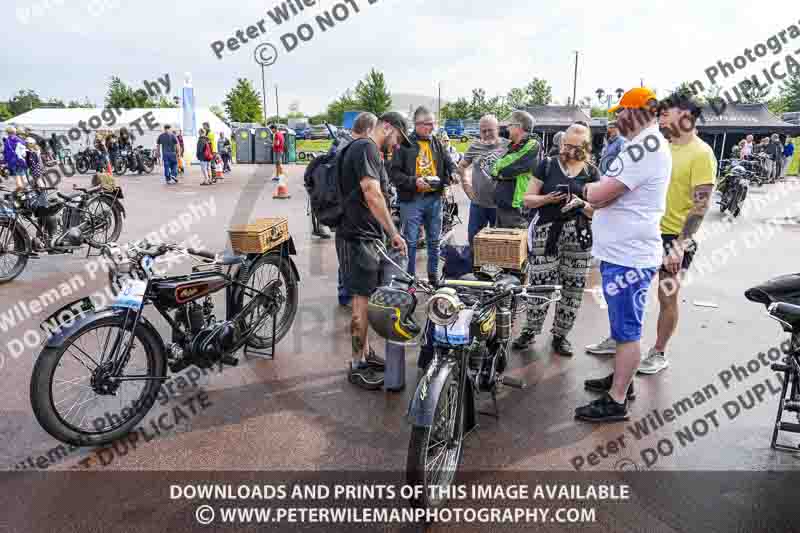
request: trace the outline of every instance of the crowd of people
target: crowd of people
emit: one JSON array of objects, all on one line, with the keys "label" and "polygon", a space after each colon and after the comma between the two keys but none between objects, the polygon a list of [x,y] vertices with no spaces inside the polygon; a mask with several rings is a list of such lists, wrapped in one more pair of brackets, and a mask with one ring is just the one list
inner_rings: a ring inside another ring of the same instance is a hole
[{"label": "crowd of people", "polygon": [[[407,257],[407,272],[415,274],[418,228],[425,227],[428,281],[436,285],[442,192],[447,185],[460,183],[469,200],[468,242],[484,227],[527,228],[529,247],[528,278],[531,284],[559,284],[564,286],[551,329],[553,352],[568,357],[575,352],[568,338],[580,310],[592,259],[599,261],[603,293],[607,303],[610,335],[603,341],[585,347],[588,354],[614,355],[614,371],[606,377],[586,380],[585,388],[602,394],[600,398],[574,410],[577,418],[598,423],[628,419],[628,402],[634,398],[633,375],[654,375],[669,367],[668,346],[678,324],[680,283],[698,248],[694,238],[710,205],[718,165],[712,148],[698,136],[696,129],[677,126],[696,123],[702,112],[701,104],[689,93],[677,92],[661,102],[647,87],[629,90],[612,111],[617,119],[608,123],[607,138],[598,165],[594,164],[590,127],[582,122],[571,125],[556,138],[554,149],[545,154],[540,139],[533,134],[534,118],[525,111],[513,111],[508,126],[508,139],[501,137],[497,118],[489,114],[480,119],[480,136],[458,160],[450,157],[447,143],[433,134],[435,124],[431,111],[421,106],[413,115],[413,132],[408,136],[405,119],[396,113],[358,115],[353,128],[354,141],[340,153],[339,176],[344,218],[335,235],[341,282],[351,305],[352,360],[348,369],[349,382],[368,389],[382,388],[384,361],[368,343],[367,300],[380,284],[381,257],[376,246],[383,241]],[[528,350],[543,331],[548,306],[530,306],[521,332],[512,345],[515,350]],[[657,276],[659,311],[654,345],[642,353],[644,306],[651,283]],[[401,227],[395,227],[386,202],[390,185],[398,190]],[[627,147],[649,143],[644,158]],[[622,163],[613,177],[606,171],[615,159]],[[425,340],[418,362],[422,369],[427,363]],[[665,137],[661,131],[679,132]]]},{"label": "crowd of people", "polygon": [[784,176],[794,153],[794,145],[792,139],[787,137],[784,145],[777,132],[762,138],[757,142],[752,134],[748,135],[731,148],[731,159],[755,160],[763,157],[765,177],[771,179]]}]

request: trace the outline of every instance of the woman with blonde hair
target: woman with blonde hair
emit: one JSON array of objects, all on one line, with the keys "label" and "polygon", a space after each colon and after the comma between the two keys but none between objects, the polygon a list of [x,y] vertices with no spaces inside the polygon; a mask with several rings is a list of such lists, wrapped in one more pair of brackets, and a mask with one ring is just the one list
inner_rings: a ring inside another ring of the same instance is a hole
[{"label": "woman with blonde hair", "polygon": [[[552,333],[552,349],[560,355],[571,356],[573,351],[567,337],[573,326],[582,301],[591,259],[591,233],[590,220],[593,214],[593,207],[582,198],[584,186],[599,179],[598,169],[590,163],[592,144],[590,128],[582,124],[572,124],[560,138],[559,155],[541,160],[534,172],[523,200],[525,206],[533,210],[528,238],[530,283],[534,285],[547,284],[559,284],[563,285],[562,298],[557,304]],[[549,304],[528,306],[527,321],[520,336],[513,343],[514,349],[526,349],[533,341],[535,336],[541,333]]]}]

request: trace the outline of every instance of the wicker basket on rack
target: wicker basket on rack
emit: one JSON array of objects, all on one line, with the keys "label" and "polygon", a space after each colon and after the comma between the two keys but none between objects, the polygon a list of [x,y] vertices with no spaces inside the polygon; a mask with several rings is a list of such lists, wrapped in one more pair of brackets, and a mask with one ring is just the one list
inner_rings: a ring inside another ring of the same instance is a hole
[{"label": "wicker basket on rack", "polygon": [[263,253],[280,245],[289,239],[288,221],[286,217],[260,218],[249,224],[231,226],[228,231],[233,250],[238,253]]},{"label": "wicker basket on rack", "polygon": [[473,244],[474,258],[474,266],[479,267],[486,264],[491,264],[506,269],[518,271],[522,269],[527,260],[527,229],[485,228],[475,235]]}]

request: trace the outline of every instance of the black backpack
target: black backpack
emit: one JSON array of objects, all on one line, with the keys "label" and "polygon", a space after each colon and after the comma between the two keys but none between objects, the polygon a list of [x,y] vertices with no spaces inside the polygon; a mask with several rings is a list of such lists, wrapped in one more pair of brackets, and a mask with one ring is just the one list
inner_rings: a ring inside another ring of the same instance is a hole
[{"label": "black backpack", "polygon": [[339,165],[343,158],[347,148],[351,143],[344,145],[339,145],[336,150],[315,158],[308,166],[304,175],[304,184],[309,194],[311,208],[320,224],[334,228],[340,224],[343,216],[343,205],[339,184]]}]

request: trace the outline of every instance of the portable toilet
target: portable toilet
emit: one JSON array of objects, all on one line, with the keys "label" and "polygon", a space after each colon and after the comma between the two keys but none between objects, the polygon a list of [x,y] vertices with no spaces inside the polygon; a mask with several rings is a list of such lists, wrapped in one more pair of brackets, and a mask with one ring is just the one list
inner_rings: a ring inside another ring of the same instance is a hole
[{"label": "portable toilet", "polygon": [[236,159],[237,163],[254,163],[253,150],[253,137],[250,128],[239,128],[234,131],[234,139]]},{"label": "portable toilet", "polygon": [[286,163],[295,163],[297,160],[297,144],[296,131],[291,129],[284,132],[285,142]]},{"label": "portable toilet", "polygon": [[255,129],[254,144],[254,163],[273,163],[272,144],[272,132],[267,128],[261,127]]}]

